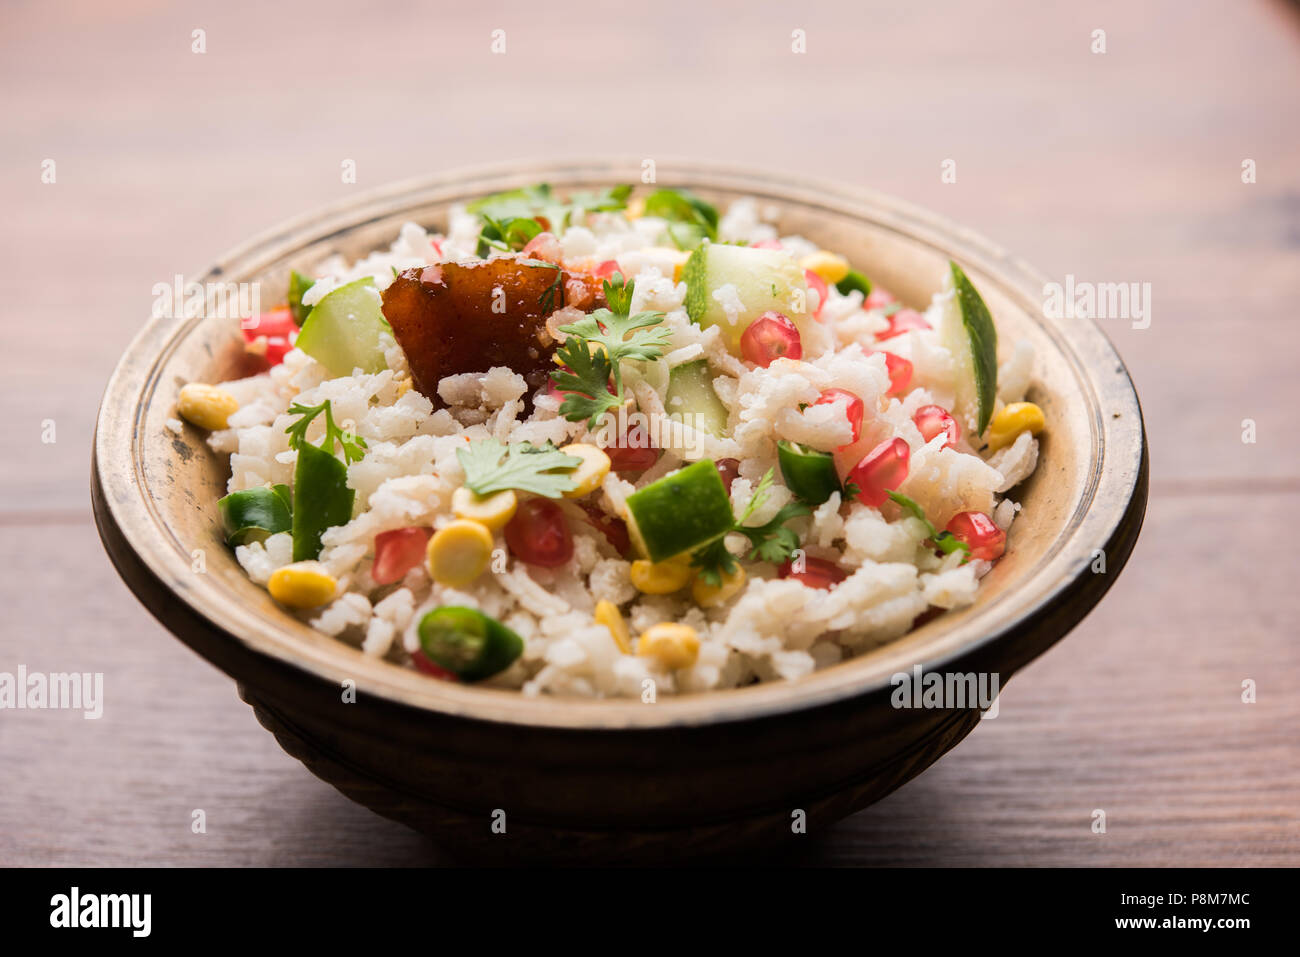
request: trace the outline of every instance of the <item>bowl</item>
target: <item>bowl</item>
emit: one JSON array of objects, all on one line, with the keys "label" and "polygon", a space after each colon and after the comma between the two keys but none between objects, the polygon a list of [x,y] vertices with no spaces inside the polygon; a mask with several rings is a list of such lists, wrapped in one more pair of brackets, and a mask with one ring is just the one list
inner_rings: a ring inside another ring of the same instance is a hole
[{"label": "bowl", "polygon": [[[215,502],[224,492],[229,467],[188,425],[180,436],[166,429],[182,384],[236,377],[244,350],[237,320],[153,318],[130,344],[107,385],[94,437],[92,495],[97,526],[111,560],[142,603],[185,644],[236,680],[240,694],[288,753],[355,801],[431,836],[454,853],[474,860],[645,861],[779,851],[800,841],[798,821],[812,834],[887,794],[932,764],[980,722],[979,708],[894,708],[892,676],[912,671],[996,673],[1000,684],[1075,627],[1120,574],[1139,534],[1147,496],[1147,449],[1138,399],[1124,364],[1092,321],[1046,319],[1041,308],[1043,280],[1016,258],[970,232],[895,199],[844,186],[714,164],[683,162],[659,166],[659,180],[721,203],[753,196],[781,227],[841,252],[910,305],[923,308],[940,285],[948,258],[957,260],[980,289],[1006,339],[1030,338],[1038,351],[1030,395],[1048,419],[1037,472],[1014,493],[1023,506],[1004,557],[984,580],[975,605],[931,620],[901,639],[801,679],[645,702],[638,700],[569,700],[434,681],[319,634],[282,611],[243,572],[226,546]],[[290,270],[309,268],[332,252],[354,257],[390,242],[404,221],[441,225],[452,203],[542,180],[560,188],[594,189],[640,179],[640,160],[613,160],[523,165],[445,174],[388,187],[287,224],[231,252],[193,280],[202,284],[259,281],[267,304],[286,289]]]}]

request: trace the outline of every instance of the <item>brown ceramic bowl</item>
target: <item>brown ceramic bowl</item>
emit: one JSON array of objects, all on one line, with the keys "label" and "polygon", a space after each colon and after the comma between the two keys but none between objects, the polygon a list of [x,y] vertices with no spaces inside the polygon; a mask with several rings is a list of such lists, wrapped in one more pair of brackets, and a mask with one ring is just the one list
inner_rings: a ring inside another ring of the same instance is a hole
[{"label": "brown ceramic bowl", "polygon": [[[790,846],[792,812],[803,809],[812,833],[877,800],[928,767],[979,723],[978,711],[892,708],[890,676],[921,664],[926,670],[998,672],[1001,683],[1067,633],[1098,602],[1122,568],[1138,536],[1147,497],[1147,453],[1139,402],[1125,367],[1101,331],[1089,320],[1045,320],[1040,307],[1043,281],[1017,259],[965,230],[897,201],[861,190],[710,164],[661,165],[660,183],[686,187],[717,203],[753,195],[777,216],[782,232],[802,234],[842,253],[912,306],[924,307],[953,257],[981,290],[1006,339],[1029,337],[1038,355],[1031,397],[1044,409],[1048,422],[1038,471],[1015,494],[1025,508],[1011,533],[1007,554],[985,580],[975,606],[934,619],[897,642],[802,679],[657,701],[573,701],[440,682],[369,657],[296,621],[247,579],[224,545],[216,504],[229,471],[193,428],[178,438],[164,427],[183,383],[235,376],[243,346],[236,321],[152,319],[129,346],[106,390],[95,437],[92,493],[100,535],[122,576],[149,610],[191,648],[237,680],[241,694],[288,752],[350,797],[469,856],[579,860],[663,859]],[[196,280],[263,281],[263,303],[286,288],[289,269],[309,267],[332,252],[353,257],[390,242],[403,220],[440,225],[451,203],[544,180],[560,188],[596,188],[640,179],[638,160],[534,165],[438,176],[389,188],[285,225],[233,251]],[[344,683],[356,682],[356,703],[343,703]],[[1098,549],[1105,554],[1105,573],[1093,572]],[[205,558],[205,571],[194,572],[196,550]],[[504,811],[505,835],[491,827]]]}]

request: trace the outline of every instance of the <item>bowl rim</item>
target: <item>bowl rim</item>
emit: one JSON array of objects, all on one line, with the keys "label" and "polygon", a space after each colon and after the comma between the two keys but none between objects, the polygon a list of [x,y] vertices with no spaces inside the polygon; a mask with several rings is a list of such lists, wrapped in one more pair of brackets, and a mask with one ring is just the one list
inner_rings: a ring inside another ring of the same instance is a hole
[{"label": "bowl rim", "polygon": [[[430,681],[412,670],[368,657],[343,642],[309,646],[301,639],[309,627],[291,618],[273,622],[214,591],[214,576],[190,575],[190,553],[162,522],[146,489],[141,454],[147,439],[142,420],[166,362],[201,319],[152,318],[134,337],[108,381],[98,415],[92,457],[92,500],[101,538],[123,578],[149,610],[196,651],[241,681],[258,679],[234,673],[239,662],[262,661],[264,678],[289,671],[335,689],[350,679],[368,697],[416,711],[515,725],[585,730],[654,729],[737,721],[830,705],[889,688],[892,675],[919,665],[926,671],[944,670],[999,643],[1035,634],[1034,648],[1002,672],[1003,684],[1014,670],[1063,636],[1096,604],[1118,576],[1138,536],[1146,506],[1148,455],[1140,405],[1131,377],[1103,330],[1093,320],[1051,320],[1039,308],[1044,279],[1028,265],[980,235],[910,203],[872,190],[711,161],[665,160],[658,163],[660,183],[714,188],[860,218],[959,259],[993,279],[1005,295],[1020,301],[1069,362],[1091,403],[1089,478],[1063,533],[1042,562],[1017,587],[951,622],[948,615],[908,634],[930,631],[927,643],[904,654],[889,645],[798,679],[660,698],[650,709],[636,699],[578,699]],[[242,275],[253,276],[289,253],[422,205],[489,193],[523,178],[562,186],[639,180],[640,159],[614,157],[506,163],[449,171],[388,184],[289,220],[243,243],[190,279],[201,284]],[[1088,567],[1095,548],[1106,552],[1107,574],[1093,574]],[[1111,376],[1103,417],[1098,391],[1102,375]],[[1071,590],[1076,593],[1065,613],[1060,600]]]}]

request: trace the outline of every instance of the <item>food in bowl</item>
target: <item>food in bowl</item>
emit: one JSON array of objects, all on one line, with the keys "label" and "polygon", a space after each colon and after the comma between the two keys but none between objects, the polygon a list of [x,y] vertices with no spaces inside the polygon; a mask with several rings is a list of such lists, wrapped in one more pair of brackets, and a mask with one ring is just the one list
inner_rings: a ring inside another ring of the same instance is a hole
[{"label": "food in bowl", "polygon": [[969,604],[1004,549],[1018,506],[1007,494],[1035,469],[1044,413],[1026,398],[1035,356],[1028,342],[1002,343],[980,294],[956,262],[924,312],[908,308],[868,277],[869,268],[765,222],[756,201],[738,200],[723,214],[698,196],[665,188],[636,197],[630,187],[564,197],[541,185],[494,195],[454,209],[445,233],[407,223],[391,247],[350,263],[334,258],[290,278],[284,305],[260,316],[243,335],[255,373],[231,382],[186,384],[170,429],[205,428],[213,451],[230,457],[229,493],[216,504],[239,563],[278,603],[322,633],[431,676],[541,694],[599,697],[695,692],[805,675],[899,637],[930,616]]}]

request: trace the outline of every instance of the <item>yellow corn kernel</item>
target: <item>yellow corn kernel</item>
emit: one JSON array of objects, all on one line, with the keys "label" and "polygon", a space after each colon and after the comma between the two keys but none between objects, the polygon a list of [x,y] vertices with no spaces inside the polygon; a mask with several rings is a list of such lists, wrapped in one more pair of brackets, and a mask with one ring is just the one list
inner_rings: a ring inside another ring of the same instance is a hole
[{"label": "yellow corn kernel", "polygon": [[1021,402],[1007,405],[993,417],[989,428],[987,440],[990,450],[995,451],[1013,444],[1020,433],[1027,430],[1034,435],[1038,434],[1046,427],[1044,412],[1035,403]]},{"label": "yellow corn kernel", "polygon": [[480,522],[460,519],[452,522],[435,533],[430,539],[427,551],[428,568],[432,578],[438,583],[454,587],[470,584],[489,567],[493,545],[493,536]]},{"label": "yellow corn kernel", "polygon": [[235,397],[225,391],[204,383],[189,383],[182,388],[179,395],[177,409],[182,418],[201,428],[209,430],[220,430],[228,427],[228,417],[239,409],[239,404]]},{"label": "yellow corn kernel", "polygon": [[805,270],[812,271],[829,284],[835,284],[846,278],[850,270],[850,265],[844,257],[824,250],[820,250],[803,257],[799,265]]},{"label": "yellow corn kernel", "polygon": [[333,600],[337,587],[336,581],[320,563],[315,561],[301,561],[280,568],[272,573],[267,585],[269,593],[277,602],[295,608],[304,609],[317,607]]},{"label": "yellow corn kernel", "polygon": [[666,669],[673,670],[693,665],[698,658],[699,648],[699,640],[695,629],[687,625],[665,622],[653,626],[642,634],[638,640],[637,655],[656,658]]},{"label": "yellow corn kernel", "polygon": [[580,458],[582,462],[569,474],[576,484],[574,488],[563,493],[566,498],[580,498],[600,488],[611,467],[611,461],[604,451],[593,445],[581,443],[572,443],[560,449],[564,454]]},{"label": "yellow corn kernel", "polygon": [[509,522],[516,512],[518,502],[514,490],[505,489],[485,496],[480,496],[467,487],[460,487],[454,491],[451,502],[452,511],[458,518],[479,523],[491,531],[496,531]]},{"label": "yellow corn kernel", "polygon": [[692,575],[692,570],[687,562],[672,560],[656,563],[643,559],[637,559],[631,563],[630,578],[632,583],[640,592],[656,595],[671,594],[685,587]]},{"label": "yellow corn kernel", "polygon": [[397,398],[399,399],[413,388],[413,380],[409,377],[405,377],[397,380]]},{"label": "yellow corn kernel", "polygon": [[721,584],[716,586],[709,584],[701,577],[697,575],[692,586],[692,596],[700,607],[711,608],[725,603],[741,591],[746,581],[746,573],[738,564],[733,573],[721,575]]},{"label": "yellow corn kernel", "polygon": [[631,654],[630,636],[628,627],[618,607],[609,600],[599,600],[595,608],[594,618],[597,623],[605,626],[609,631],[615,643],[623,654]]},{"label": "yellow corn kernel", "polygon": [[625,211],[625,217],[629,220],[635,220],[641,218],[644,214],[646,202],[644,197],[637,196],[630,199],[627,203]]}]

